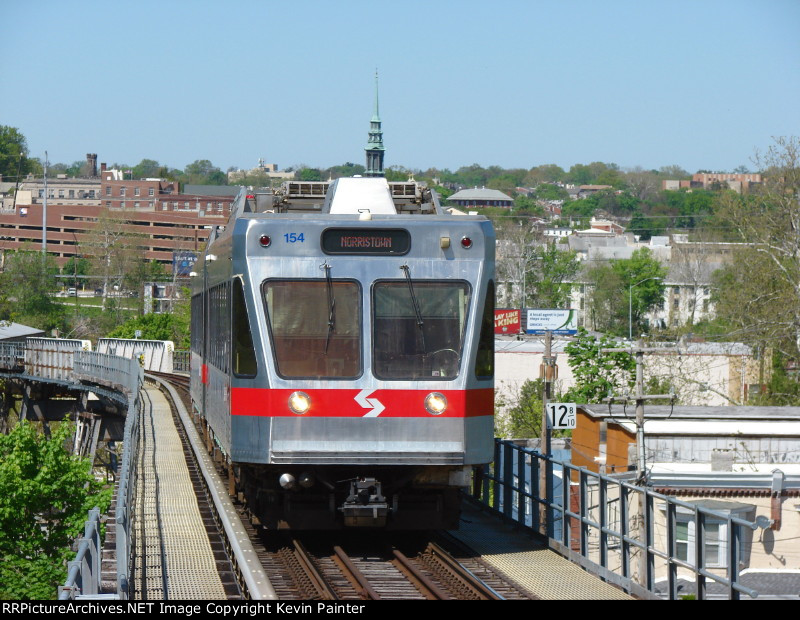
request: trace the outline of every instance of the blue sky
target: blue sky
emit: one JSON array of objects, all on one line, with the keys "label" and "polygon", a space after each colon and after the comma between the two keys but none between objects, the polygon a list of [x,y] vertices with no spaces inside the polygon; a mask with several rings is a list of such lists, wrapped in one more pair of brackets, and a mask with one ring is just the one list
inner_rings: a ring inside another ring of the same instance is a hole
[{"label": "blue sky", "polygon": [[474,163],[526,168],[551,162],[562,166],[599,161],[649,168],[678,164],[692,172],[699,169],[728,170],[750,163],[754,150],[768,147],[772,136],[800,134],[800,0],[547,1],[320,2],[138,0],[134,2],[29,0],[2,0],[3,35],[0,39],[0,124],[18,127],[27,138],[31,155],[69,164],[94,151],[101,162],[135,164],[147,157],[180,169],[197,159],[208,159],[221,168],[255,166],[259,156],[284,168],[300,164],[325,167],[350,161],[362,163],[373,99],[374,70],[378,68],[387,166],[456,168]]}]

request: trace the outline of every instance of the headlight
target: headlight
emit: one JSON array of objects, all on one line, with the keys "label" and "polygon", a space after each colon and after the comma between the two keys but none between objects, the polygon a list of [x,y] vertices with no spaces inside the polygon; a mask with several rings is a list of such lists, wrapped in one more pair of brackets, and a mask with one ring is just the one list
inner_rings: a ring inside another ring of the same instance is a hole
[{"label": "headlight", "polygon": [[447,408],[447,399],[443,394],[434,392],[429,394],[425,399],[425,409],[432,415],[441,415]]},{"label": "headlight", "polygon": [[307,394],[301,391],[296,391],[291,394],[288,401],[288,405],[291,411],[298,415],[302,415],[308,412],[311,403],[310,398]]}]

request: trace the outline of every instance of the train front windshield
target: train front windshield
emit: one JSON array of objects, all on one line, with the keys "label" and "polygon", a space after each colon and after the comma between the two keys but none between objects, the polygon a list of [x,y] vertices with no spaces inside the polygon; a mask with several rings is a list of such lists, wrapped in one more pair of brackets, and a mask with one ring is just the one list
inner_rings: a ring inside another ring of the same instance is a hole
[{"label": "train front windshield", "polygon": [[373,366],[375,375],[380,379],[401,380],[454,379],[459,373],[470,294],[469,283],[461,281],[409,281],[379,281],[373,288]]},{"label": "train front windshield", "polygon": [[278,374],[285,378],[355,378],[361,374],[361,345],[360,288],[357,282],[333,280],[329,281],[307,280],[297,281],[276,280],[264,282],[263,291],[266,302],[268,322]]}]

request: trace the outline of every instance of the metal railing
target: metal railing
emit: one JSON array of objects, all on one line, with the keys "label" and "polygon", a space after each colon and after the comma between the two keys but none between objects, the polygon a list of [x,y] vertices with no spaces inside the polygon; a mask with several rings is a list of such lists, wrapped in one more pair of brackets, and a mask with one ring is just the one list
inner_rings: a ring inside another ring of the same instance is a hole
[{"label": "metal railing", "polygon": [[25,347],[24,343],[0,343],[0,369],[5,370],[21,370],[24,366],[24,361]]},{"label": "metal railing", "polygon": [[[681,598],[678,591],[679,569],[688,572],[697,589],[692,595],[699,599],[707,598],[707,581],[712,581],[726,588],[729,599],[738,599],[742,593],[755,598],[757,592],[739,584],[740,562],[748,557],[747,535],[757,528],[755,523],[658,493],[623,480],[558,461],[510,441],[496,439],[494,464],[486,467],[473,489],[475,497],[505,517],[547,538],[551,548],[607,581],[636,596],[647,598],[657,598],[656,579],[666,580],[666,592],[662,595],[672,599]],[[546,472],[545,480],[553,481],[553,469],[561,480],[560,488],[541,493],[540,474]],[[709,551],[717,551],[717,563],[712,562]],[[726,540],[719,536],[720,526],[725,526]],[[710,535],[712,522],[717,529],[717,537]]]},{"label": "metal railing", "polygon": [[173,354],[173,369],[175,373],[190,373],[190,350],[175,350]]},{"label": "metal railing", "polygon": [[[131,541],[129,534],[131,519],[133,484],[136,466],[135,457],[139,440],[138,413],[141,405],[140,392],[144,379],[144,373],[139,360],[103,353],[91,352],[89,342],[53,339],[29,338],[26,343],[0,343],[0,370],[20,371],[44,380],[72,384],[77,388],[105,393],[125,405],[127,413],[123,439],[125,447],[120,471],[116,510],[117,597],[127,598]],[[89,512],[85,536],[80,542],[76,559],[70,563],[67,581],[59,589],[59,599],[99,595],[101,586],[99,510],[95,509]]]},{"label": "metal railing", "polygon": [[68,575],[64,585],[58,588],[58,600],[65,600],[74,599],[78,596],[95,595],[99,594],[101,564],[100,509],[96,507],[89,512],[89,519],[85,524],[84,537],[78,540],[79,545],[75,560],[68,563]]}]

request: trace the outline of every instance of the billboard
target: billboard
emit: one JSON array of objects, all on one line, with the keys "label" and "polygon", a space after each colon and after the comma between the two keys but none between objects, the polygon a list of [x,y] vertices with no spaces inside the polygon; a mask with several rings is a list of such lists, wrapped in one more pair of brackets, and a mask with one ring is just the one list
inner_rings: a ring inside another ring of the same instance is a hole
[{"label": "billboard", "polygon": [[495,309],[494,319],[495,323],[494,334],[519,334],[521,331],[521,311],[517,309]]},{"label": "billboard", "polygon": [[192,267],[197,260],[197,256],[195,253],[186,251],[175,251],[173,254],[173,275],[182,276],[189,276]]},{"label": "billboard", "polygon": [[528,309],[526,317],[525,332],[531,334],[544,334],[547,330],[555,334],[569,335],[573,335],[577,333],[577,311],[573,309]]}]

